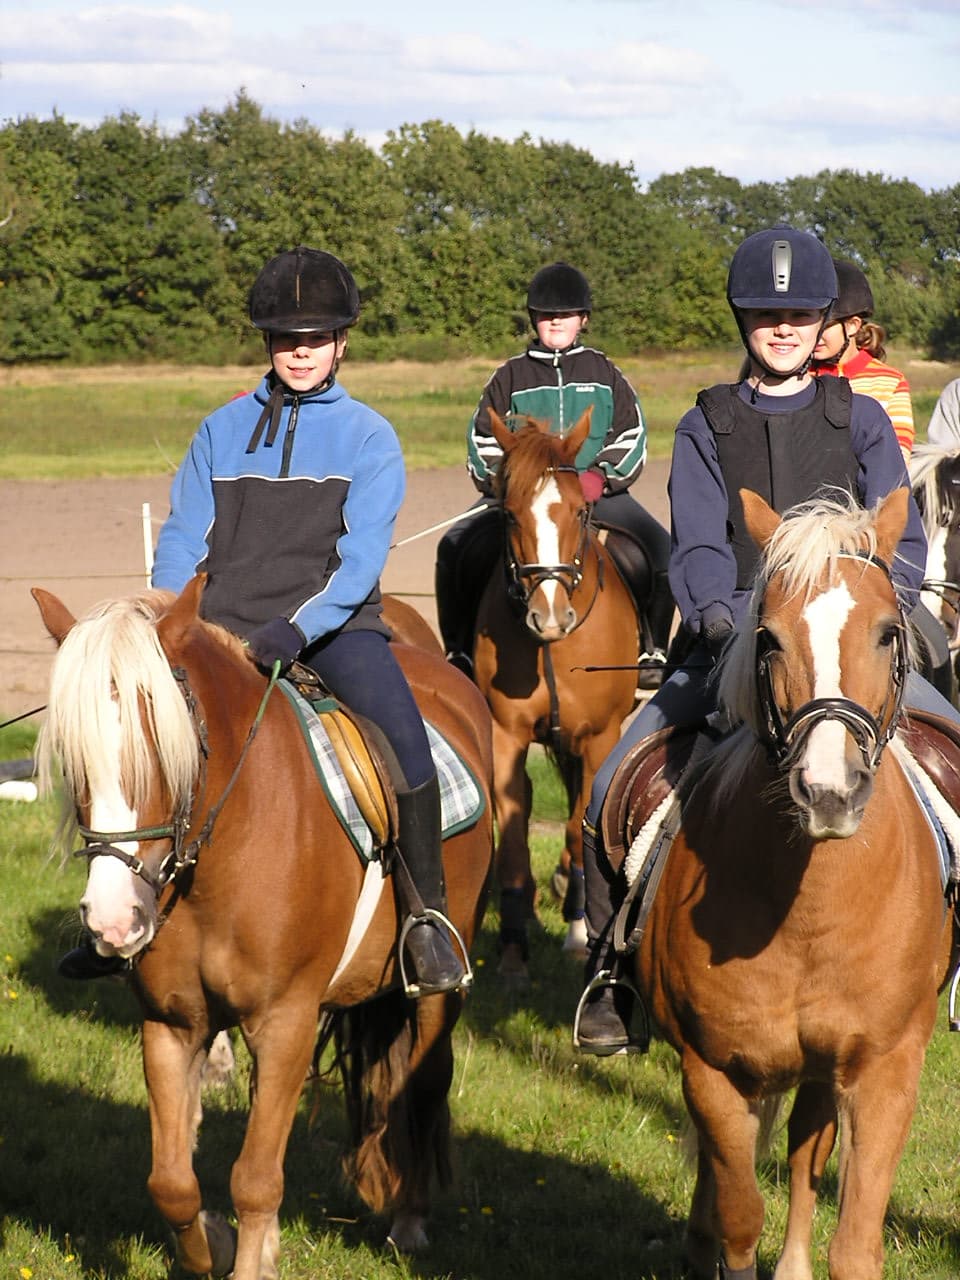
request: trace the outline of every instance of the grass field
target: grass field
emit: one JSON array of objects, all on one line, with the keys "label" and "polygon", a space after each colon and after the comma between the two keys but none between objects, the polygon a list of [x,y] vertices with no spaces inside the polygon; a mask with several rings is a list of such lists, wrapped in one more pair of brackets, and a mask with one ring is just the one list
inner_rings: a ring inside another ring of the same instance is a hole
[{"label": "grass field", "polygon": [[[496,978],[495,915],[490,911],[476,951],[477,983],[457,1032],[453,1102],[456,1186],[437,1197],[430,1254],[412,1263],[381,1248],[385,1225],[359,1205],[338,1174],[345,1129],[336,1092],[305,1093],[292,1135],[281,1219],[284,1280],[500,1280],[520,1273],[530,1280],[677,1280],[682,1274],[680,1240],[694,1180],[682,1155],[684,1114],[675,1055],[660,1043],[644,1058],[602,1063],[573,1054],[569,1026],[579,987],[579,967],[559,951],[564,925],[544,892],[543,930],[532,938],[533,984],[525,994],[509,993]],[[170,1266],[166,1237],[144,1189],[149,1162],[149,1131],[134,1002],[124,987],[110,983],[68,984],[54,974],[55,959],[76,937],[75,908],[83,883],[83,865],[51,866],[46,851],[56,816],[50,800],[30,805],[0,804],[0,1077],[4,1106],[0,1129],[0,1280],[162,1280]],[[960,1047],[941,1014],[924,1073],[920,1106],[889,1210],[886,1236],[888,1280],[954,1280],[960,1272],[960,1231],[956,1094]],[[223,1090],[208,1092],[197,1160],[208,1207],[229,1210],[228,1171],[243,1136],[248,1068],[241,1051],[239,1076]],[[533,764],[536,807],[535,870],[544,886],[559,848],[559,795],[540,758]],[[759,1174],[769,1213],[761,1247],[761,1276],[770,1276],[787,1214],[783,1135]],[[836,1165],[831,1161],[814,1236],[815,1275],[826,1278],[826,1247],[835,1217]],[[19,757],[31,748],[32,729],[18,726],[0,732],[0,758]]]},{"label": "grass field", "polygon": [[[0,373],[0,479],[61,479],[100,475],[158,474],[175,470],[201,418],[230,397],[256,385],[260,369],[235,367],[228,369],[155,368],[149,367],[76,370],[17,368]],[[429,366],[410,362],[351,364],[348,359],[341,378],[352,394],[374,406],[396,425],[410,469],[463,464],[466,428],[493,365],[479,360],[450,361]],[[739,364],[738,351],[702,353],[648,353],[621,363],[640,396],[648,428],[651,457],[669,457],[675,425],[702,387],[733,377]],[[890,353],[889,360],[905,370],[912,386],[916,422],[922,435],[938,394],[947,381],[960,375],[960,366],[929,362],[907,351]]]}]

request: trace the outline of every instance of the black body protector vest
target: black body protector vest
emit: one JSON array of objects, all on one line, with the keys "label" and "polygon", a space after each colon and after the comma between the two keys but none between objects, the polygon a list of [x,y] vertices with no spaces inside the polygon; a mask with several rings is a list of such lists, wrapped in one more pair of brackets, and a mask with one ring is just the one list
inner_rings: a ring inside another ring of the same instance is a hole
[{"label": "black body protector vest", "polygon": [[765,414],[740,398],[737,385],[721,384],[699,392],[697,402],[714,434],[719,462],[728,494],[727,538],[737,562],[737,589],[745,590],[752,585],[760,555],[746,528],[739,490],[745,488],[755,491],[780,515],[796,503],[825,495],[829,488],[840,488],[858,496],[859,464],[850,442],[852,392],[849,381],[840,377],[817,379],[815,397],[808,407],[789,413]]}]

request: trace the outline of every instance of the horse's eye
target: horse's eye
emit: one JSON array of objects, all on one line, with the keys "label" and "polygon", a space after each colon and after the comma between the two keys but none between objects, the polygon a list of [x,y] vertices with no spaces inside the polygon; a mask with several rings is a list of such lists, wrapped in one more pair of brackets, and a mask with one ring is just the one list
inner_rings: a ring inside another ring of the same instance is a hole
[{"label": "horse's eye", "polygon": [[772,631],[765,627],[759,627],[757,633],[757,648],[759,653],[764,654],[770,654],[781,651],[781,646],[776,636]]},{"label": "horse's eye", "polygon": [[880,647],[890,647],[894,642],[899,632],[899,628],[896,624],[892,624],[883,630],[883,632],[880,637],[879,642]]}]

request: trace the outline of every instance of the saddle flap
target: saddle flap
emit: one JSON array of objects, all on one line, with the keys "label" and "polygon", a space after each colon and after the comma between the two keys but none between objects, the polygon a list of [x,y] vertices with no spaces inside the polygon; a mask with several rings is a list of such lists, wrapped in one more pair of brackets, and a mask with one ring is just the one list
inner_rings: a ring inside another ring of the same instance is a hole
[{"label": "saddle flap", "polygon": [[285,679],[312,708],[326,733],[346,783],[370,831],[376,848],[383,849],[396,838],[398,823],[395,786],[386,754],[389,748],[378,741],[379,731],[367,720],[357,715],[331,694],[314,670],[298,662],[291,666]]},{"label": "saddle flap", "polygon": [[630,749],[618,767],[611,781],[601,814],[600,831],[602,842],[612,870],[619,871],[633,838],[661,803],[677,786],[686,769],[696,743],[698,732],[696,728],[669,726],[642,739]]},{"label": "saddle flap", "polygon": [[934,713],[910,707],[908,713],[900,723],[897,731],[911,754],[954,810],[960,813],[960,729],[952,722]]},{"label": "saddle flap", "polygon": [[358,721],[353,719],[347,708],[339,704],[335,709],[318,709],[318,714],[325,728],[350,790],[379,848],[385,848],[396,835],[398,828],[396,796],[385,759],[370,735],[364,734]]}]

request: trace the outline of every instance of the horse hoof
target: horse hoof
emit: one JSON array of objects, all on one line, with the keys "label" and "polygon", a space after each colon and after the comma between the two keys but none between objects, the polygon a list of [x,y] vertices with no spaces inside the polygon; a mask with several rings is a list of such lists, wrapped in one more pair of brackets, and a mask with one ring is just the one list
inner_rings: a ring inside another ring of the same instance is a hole
[{"label": "horse hoof", "polygon": [[216,1277],[228,1277],[233,1270],[237,1245],[237,1232],[220,1214],[203,1210],[200,1217],[212,1261],[211,1276]]},{"label": "horse hoof", "polygon": [[387,1243],[400,1254],[410,1255],[421,1252],[428,1248],[429,1242],[425,1229],[423,1214],[400,1214],[394,1220],[387,1238]]},{"label": "horse hoof", "polygon": [[568,886],[568,874],[559,863],[552,873],[550,881],[550,886],[551,894],[558,903],[562,903],[566,897]]},{"label": "horse hoof", "polygon": [[530,977],[527,963],[524,957],[524,949],[521,944],[509,942],[503,944],[498,969],[498,974],[508,986],[521,987],[526,987],[530,985]]},{"label": "horse hoof", "polygon": [[586,960],[588,945],[586,925],[583,919],[571,921],[562,948],[564,952],[572,953],[579,958]]}]

